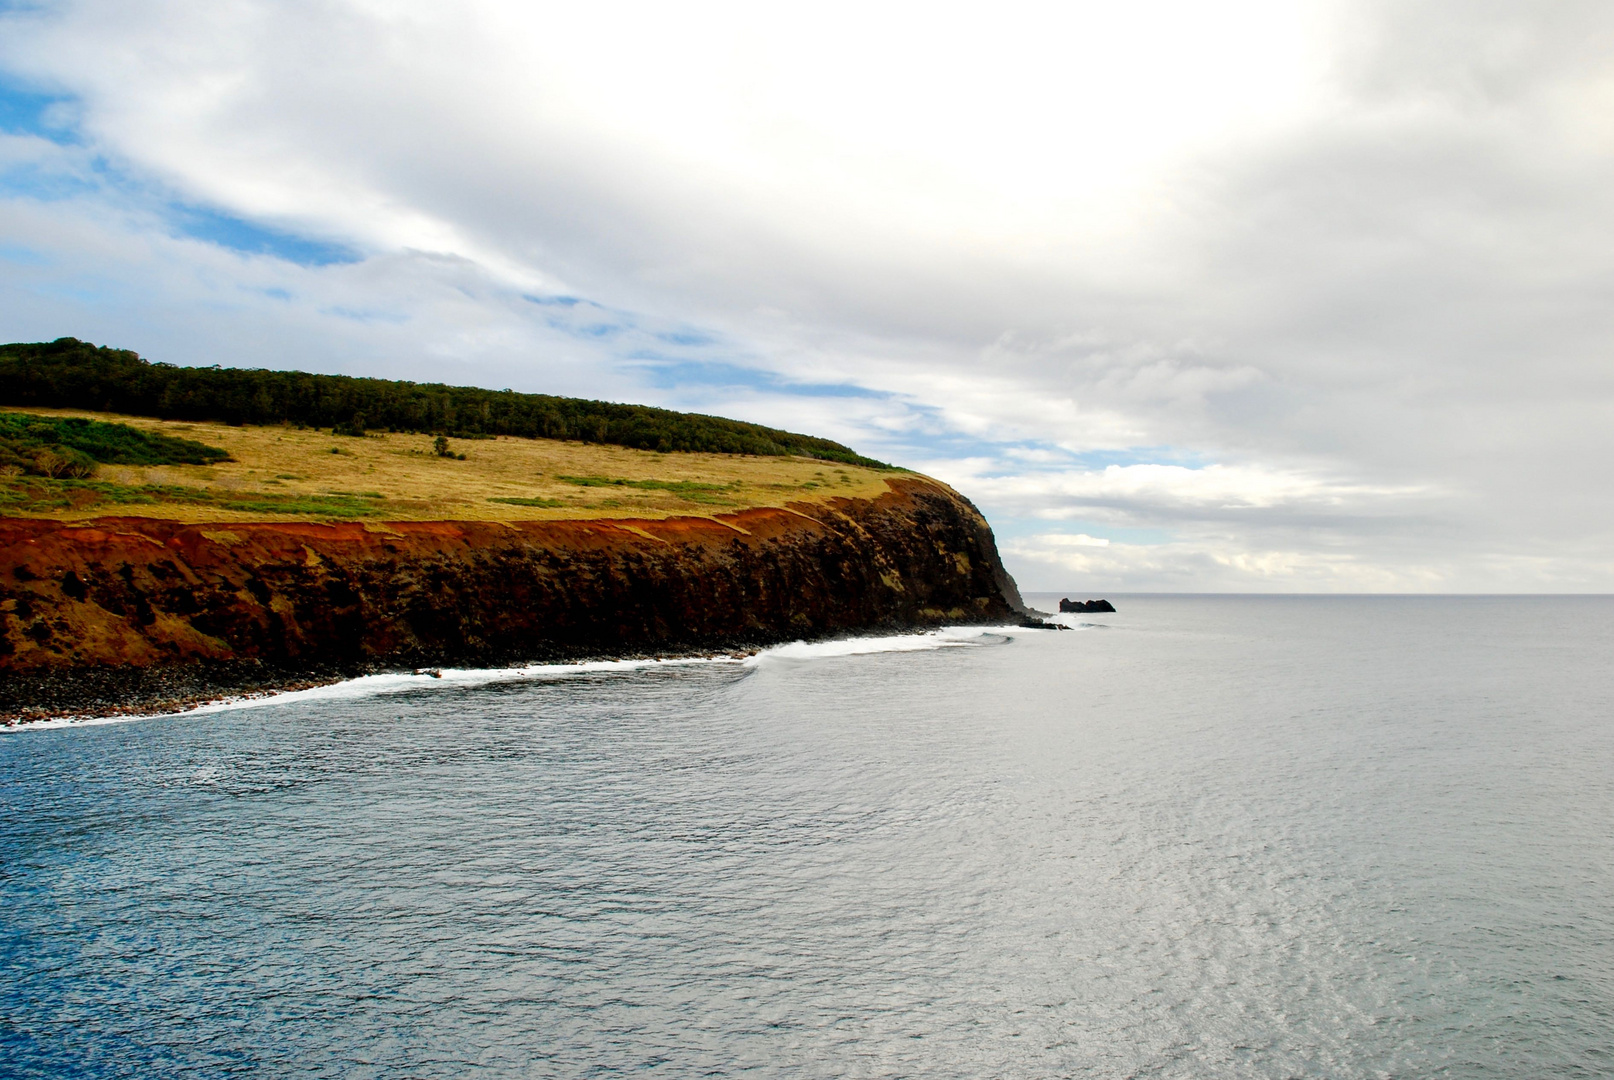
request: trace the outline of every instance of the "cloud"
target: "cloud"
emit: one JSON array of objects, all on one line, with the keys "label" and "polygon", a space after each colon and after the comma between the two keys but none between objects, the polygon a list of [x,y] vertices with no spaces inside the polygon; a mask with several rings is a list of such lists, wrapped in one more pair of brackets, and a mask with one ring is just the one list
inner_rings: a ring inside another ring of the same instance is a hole
[{"label": "cloud", "polygon": [[[819,432],[949,479],[999,523],[1018,574],[1110,573],[1138,588],[1613,588],[1614,493],[1600,475],[1614,447],[1613,297],[1614,11],[1591,0],[1512,6],[1438,0],[1108,4],[854,5],[394,3],[342,0],[117,3],[75,0],[0,14],[0,312],[17,338],[77,334],[180,362],[250,362],[438,378],[699,408]],[[1054,524],[1110,546],[1059,545]]]},{"label": "cloud", "polygon": [[1447,568],[1436,566],[1386,566],[1353,554],[1311,550],[1251,549],[1247,544],[1200,540],[1156,545],[1112,544],[1101,547],[1067,543],[1067,537],[1057,534],[1015,540],[1006,546],[1006,553],[1026,567],[1023,585],[1029,591],[1083,591],[1121,593],[1132,591],[1239,592],[1440,592],[1450,589],[1452,582]]},{"label": "cloud", "polygon": [[1100,547],[1073,542],[1067,534],[1044,534],[1010,539],[1004,546],[1005,557],[1019,566],[1021,586],[1028,592],[1090,592],[1094,594],[1157,591],[1203,592],[1440,593],[1461,591],[1535,593],[1588,591],[1614,567],[1614,560],[1603,557],[1579,563],[1558,559],[1513,555],[1497,558],[1452,560],[1442,552],[1424,551],[1424,557],[1383,558],[1380,552],[1330,549],[1327,545],[1270,548],[1251,544],[1248,539],[1232,535],[1206,536],[1158,544],[1111,543]]},{"label": "cloud", "polygon": [[1391,498],[1429,500],[1434,494],[1422,488],[1389,488],[1337,481],[1293,471],[1281,471],[1263,467],[1214,464],[1199,468],[1160,463],[1112,464],[1098,470],[1052,470],[988,476],[976,471],[991,463],[977,462],[938,462],[931,466],[940,473],[949,472],[986,497],[1024,513],[1046,518],[1071,517],[1078,513],[1111,510],[1150,518],[1173,512],[1205,519],[1243,512],[1303,508],[1313,513],[1340,509],[1355,514]]}]

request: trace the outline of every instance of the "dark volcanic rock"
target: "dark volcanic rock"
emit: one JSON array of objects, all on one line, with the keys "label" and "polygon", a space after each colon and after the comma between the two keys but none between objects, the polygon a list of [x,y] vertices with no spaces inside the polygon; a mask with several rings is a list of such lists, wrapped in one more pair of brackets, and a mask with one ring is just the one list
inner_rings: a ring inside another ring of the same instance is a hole
[{"label": "dark volcanic rock", "polygon": [[1112,612],[1116,610],[1110,602],[1102,599],[1082,601],[1074,601],[1067,599],[1061,599],[1059,603],[1059,612],[1064,613],[1085,613]]},{"label": "dark volcanic rock", "polygon": [[1056,631],[1064,631],[1070,629],[1062,624],[1048,622],[1041,618],[1034,615],[1026,615],[1017,625],[1023,628],[1034,629],[1044,629]]},{"label": "dark volcanic rock", "polygon": [[570,521],[191,524],[148,518],[111,518],[82,522],[0,518],[0,720],[68,713],[147,710],[231,693],[327,681],[369,671],[758,648],[778,642],[874,630],[1017,619],[1025,612],[1014,583],[1002,567],[989,526],[971,504],[941,484],[911,476],[893,480],[888,493],[874,500],[841,499],[787,509],[761,508],[713,517]]}]

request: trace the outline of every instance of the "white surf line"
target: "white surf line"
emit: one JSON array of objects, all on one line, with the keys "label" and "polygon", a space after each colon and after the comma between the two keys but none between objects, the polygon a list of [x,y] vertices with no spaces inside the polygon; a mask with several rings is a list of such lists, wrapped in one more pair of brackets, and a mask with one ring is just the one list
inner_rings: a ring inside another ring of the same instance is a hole
[{"label": "white surf line", "polygon": [[747,659],[744,663],[752,665],[772,659],[793,660],[809,660],[892,652],[909,652],[978,645],[987,637],[1010,637],[1026,631],[1018,626],[963,627],[945,627],[935,630],[904,634],[845,638],[813,642],[799,641],[769,648]]},{"label": "white surf line", "polygon": [[224,698],[172,711],[137,714],[62,717],[0,728],[0,734],[135,722],[206,714],[309,701],[349,701],[415,691],[454,687],[463,688],[506,682],[572,677],[585,674],[619,672],[655,667],[715,663],[738,663],[740,658],[721,656],[576,662],[569,664],[537,664],[491,669],[430,668],[417,671],[366,675],[299,690],[279,691],[271,690]]},{"label": "white surf line", "polygon": [[349,701],[415,691],[474,687],[509,682],[565,679],[584,675],[622,673],[658,668],[710,664],[734,664],[750,667],[772,660],[803,661],[885,653],[927,651],[984,644],[987,638],[1009,638],[1028,631],[1021,626],[1007,625],[949,627],[904,634],[844,638],[811,642],[802,640],[771,647],[748,656],[726,655],[609,660],[472,669],[437,668],[362,676],[301,690],[261,692],[225,698],[169,712],[125,715],[61,717],[0,728],[0,734],[115,724],[198,715],[309,701]]},{"label": "white surf line", "polygon": [[1046,621],[1058,624],[1072,630],[1084,630],[1102,628],[1104,624],[1095,622],[1082,618],[1080,614],[1066,613],[1057,613],[1043,616]]}]

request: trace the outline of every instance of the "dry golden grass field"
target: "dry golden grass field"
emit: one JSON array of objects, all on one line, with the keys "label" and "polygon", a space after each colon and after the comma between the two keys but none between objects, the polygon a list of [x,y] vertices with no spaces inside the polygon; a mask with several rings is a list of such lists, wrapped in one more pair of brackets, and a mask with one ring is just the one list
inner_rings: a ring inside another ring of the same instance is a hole
[{"label": "dry golden grass field", "polygon": [[435,454],[431,435],[383,434],[349,437],[308,429],[177,422],[78,410],[6,408],[3,412],[86,417],[193,440],[228,450],[233,460],[215,465],[102,466],[90,480],[48,480],[25,476],[0,477],[0,514],[73,520],[110,515],[155,517],[186,521],[315,520],[366,518],[378,520],[513,520],[708,515],[746,508],[818,501],[829,496],[874,497],[887,491],[886,479],[899,474],[813,459],[638,451],[621,447],[512,437],[449,441],[450,458]]}]

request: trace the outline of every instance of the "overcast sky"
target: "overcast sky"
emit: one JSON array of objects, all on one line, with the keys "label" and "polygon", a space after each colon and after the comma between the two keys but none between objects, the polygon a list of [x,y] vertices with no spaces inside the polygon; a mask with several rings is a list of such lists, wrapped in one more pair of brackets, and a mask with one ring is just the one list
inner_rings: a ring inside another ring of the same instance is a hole
[{"label": "overcast sky", "polygon": [[1021,587],[1097,594],[1121,591],[1611,591],[1614,579],[1614,5],[1604,0],[1317,2],[1278,0],[793,5],[370,0],[0,2],[0,339],[78,337],[175,363],[275,366],[509,387],[703,410],[825,435],[949,481],[986,512]]}]

